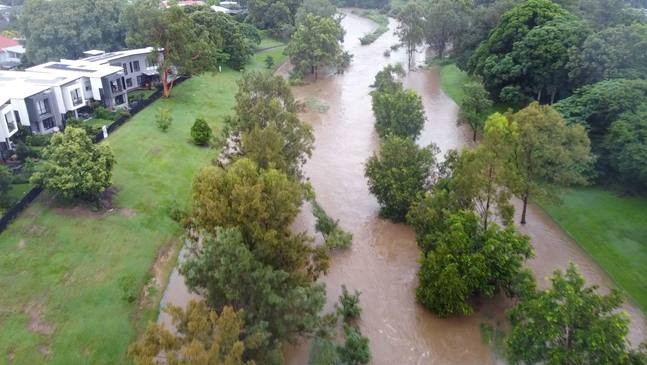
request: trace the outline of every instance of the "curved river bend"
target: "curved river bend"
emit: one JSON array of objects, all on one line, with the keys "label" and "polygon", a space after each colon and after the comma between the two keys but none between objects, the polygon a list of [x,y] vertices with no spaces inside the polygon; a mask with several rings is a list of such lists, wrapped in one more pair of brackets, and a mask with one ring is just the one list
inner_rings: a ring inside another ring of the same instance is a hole
[{"label": "curved river bend", "polygon": [[[359,323],[362,331],[369,339],[374,364],[494,364],[500,362],[490,347],[484,344],[481,338],[480,324],[502,322],[509,302],[500,297],[484,301],[476,314],[466,318],[438,319],[414,302],[419,253],[413,231],[406,225],[391,223],[378,217],[379,206],[369,192],[363,172],[365,160],[378,148],[379,142],[373,127],[374,122],[369,93],[375,74],[388,64],[399,62],[406,66],[406,57],[403,50],[392,52],[389,58],[383,56],[384,51],[399,41],[393,34],[395,24],[391,21],[390,30],[371,45],[361,47],[358,38],[376,27],[368,20],[348,13],[342,23],[347,32],[345,46],[354,56],[351,66],[344,74],[325,77],[312,84],[292,89],[298,99],[316,98],[330,106],[326,113],[308,112],[302,114],[303,120],[312,125],[316,139],[314,154],[305,167],[305,171],[316,191],[318,200],[327,212],[355,237],[351,249],[335,252],[329,274],[321,279],[326,284],[328,301],[325,310],[332,310],[344,284],[361,292],[362,317]],[[570,260],[576,262],[589,282],[608,288],[611,282],[601,269],[540,209],[531,205],[527,225],[519,229],[532,237],[537,256],[529,264],[540,282],[557,268],[565,268]],[[468,145],[469,132],[456,125],[458,107],[440,88],[438,69],[409,72],[405,80],[405,86],[414,89],[422,96],[427,119],[424,130],[418,142],[423,145],[434,142],[443,152]],[[195,295],[188,292],[181,276],[174,270],[161,304],[171,303],[183,306]],[[631,339],[634,345],[645,339],[647,324],[640,310],[630,303],[624,305],[632,320]],[[307,364],[309,342],[305,340],[285,350],[287,363],[293,365]],[[312,231],[313,219],[305,208],[295,224],[296,229]],[[159,320],[168,323],[166,315],[162,312]]]}]

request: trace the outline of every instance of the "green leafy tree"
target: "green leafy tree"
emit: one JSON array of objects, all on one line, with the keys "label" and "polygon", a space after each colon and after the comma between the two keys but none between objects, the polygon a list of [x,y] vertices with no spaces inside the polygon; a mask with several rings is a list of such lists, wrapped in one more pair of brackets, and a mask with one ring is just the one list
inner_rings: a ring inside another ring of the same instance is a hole
[{"label": "green leafy tree", "polygon": [[393,92],[379,92],[377,91],[372,93],[372,107],[376,120],[375,127],[380,137],[384,138],[389,135],[394,135],[402,137],[409,137],[413,139],[417,138],[423,129],[425,118],[424,110],[421,97],[414,90],[404,90],[400,89]]},{"label": "green leafy tree", "polygon": [[369,339],[361,334],[360,329],[352,325],[344,324],[344,331],[346,338],[345,343],[343,347],[338,347],[338,352],[343,364],[355,365],[366,364],[371,360],[371,356],[369,346]]},{"label": "green leafy tree", "polygon": [[124,30],[120,25],[119,20],[124,8],[124,2],[119,0],[28,0],[22,9],[19,20],[21,34],[25,37],[26,51],[26,57],[29,63],[36,64],[62,58],[75,59],[83,56],[83,52],[92,49],[100,49],[108,51],[118,50],[124,47]]},{"label": "green leafy tree", "polygon": [[[244,145],[241,149],[245,151],[255,150],[259,152],[250,156],[260,167],[269,166],[272,162],[275,167],[292,176],[301,177],[301,168],[312,152],[314,137],[310,126],[300,121],[297,114],[298,107],[290,88],[286,81],[280,76],[265,72],[251,72],[245,74],[238,83],[238,90],[235,107],[236,117],[228,121],[225,133],[230,137],[242,139]],[[254,140],[248,137],[255,134],[267,140]],[[246,134],[250,143],[244,144]],[[256,142],[259,146],[252,146]],[[281,137],[280,142],[277,134]]]},{"label": "green leafy tree", "polygon": [[275,64],[274,58],[273,57],[268,55],[264,60],[265,65],[268,70],[273,68]]},{"label": "green leafy tree", "polygon": [[248,0],[248,14],[246,20],[260,29],[268,30],[272,36],[287,40],[295,30],[295,20],[296,14],[301,4],[301,1],[293,0]]},{"label": "green leafy tree", "polygon": [[130,346],[128,352],[130,357],[139,365],[158,364],[162,353],[168,365],[205,365],[209,364],[224,365],[253,365],[254,361],[244,361],[244,354],[246,346],[252,350],[256,340],[254,334],[246,333],[242,311],[235,312],[230,306],[223,307],[221,314],[209,309],[204,301],[189,301],[186,310],[176,306],[169,305],[165,310],[171,317],[177,333],[173,333],[162,324],[150,323],[142,338]]},{"label": "green leafy tree", "polygon": [[337,307],[337,312],[344,318],[344,322],[348,322],[358,318],[361,314],[362,309],[359,304],[359,297],[361,293],[359,291],[355,290],[353,294],[348,291],[345,285],[342,285],[342,293],[339,297],[339,302],[340,306]]},{"label": "green leafy tree", "polygon": [[473,132],[473,141],[476,141],[477,133],[483,130],[484,123],[488,112],[492,106],[492,102],[489,97],[489,95],[481,82],[474,80],[463,85],[463,90],[464,96],[460,103],[460,120],[469,125]]},{"label": "green leafy tree", "polygon": [[590,152],[590,142],[585,130],[581,125],[568,125],[557,111],[549,106],[540,106],[536,101],[509,117],[516,137],[511,152],[512,163],[514,167],[515,181],[507,185],[523,200],[523,208],[521,218],[521,224],[525,224],[527,205],[531,195],[547,198],[556,198],[550,187],[555,185],[562,186],[588,183],[588,173],[594,160]]},{"label": "green leafy tree", "polygon": [[162,51],[163,57],[159,60],[155,51],[150,56],[155,62],[159,64],[160,78],[163,88],[163,97],[170,97],[177,75],[192,75],[216,69],[221,52],[220,45],[214,42],[214,37],[210,36],[205,28],[195,23],[191,17],[178,6],[173,6],[166,9],[159,9],[159,4],[150,0],[139,0],[130,4],[124,15],[122,22],[128,31],[126,39],[128,46],[151,46]]},{"label": "green leafy tree", "polygon": [[37,172],[32,175],[31,182],[58,194],[65,199],[78,198],[92,200],[96,199],[98,195],[111,185],[112,171],[115,161],[111,148],[104,143],[94,145],[84,130],[76,128],[66,128],[63,133],[57,133],[52,136],[50,143],[43,151],[42,156],[43,160]]},{"label": "green leafy tree", "polygon": [[403,221],[411,204],[419,194],[423,193],[433,172],[436,163],[435,156],[437,148],[434,144],[424,148],[418,147],[412,139],[395,136],[388,136],[382,145],[379,152],[370,157],[365,166],[365,174],[367,178],[370,192],[375,195],[381,207],[381,215],[395,221]]},{"label": "green leafy tree", "polygon": [[157,126],[161,131],[166,132],[170,127],[172,123],[173,118],[171,109],[167,108],[160,108],[157,113],[155,118],[155,122]]},{"label": "green leafy tree", "polygon": [[428,3],[425,9],[425,14],[424,33],[427,44],[435,51],[438,58],[443,59],[448,46],[453,43],[457,36],[468,27],[467,7],[471,5],[469,1],[437,0]]},{"label": "green leafy tree", "polygon": [[304,0],[301,5],[298,9],[296,13],[295,20],[297,25],[302,23],[306,20],[306,16],[309,14],[321,17],[333,17],[337,14],[337,10],[335,6],[328,0]]},{"label": "green leafy tree", "polygon": [[375,89],[374,93],[392,93],[397,91],[403,89],[402,83],[399,79],[405,76],[405,70],[400,63],[394,65],[390,64],[386,66],[380,71],[376,74],[374,83],[370,86]]},{"label": "green leafy tree", "polygon": [[203,146],[208,144],[212,137],[213,132],[211,128],[205,120],[201,118],[197,118],[194,123],[191,129],[191,137],[195,144]]},{"label": "green leafy tree", "polygon": [[340,42],[343,37],[343,29],[338,21],[330,17],[323,17],[310,14],[307,14],[301,24],[299,24],[286,49],[286,52],[295,68],[298,72],[303,73],[310,72],[317,79],[318,71],[324,67],[338,65],[343,52]]},{"label": "green leafy tree", "polygon": [[611,125],[608,132],[605,137],[604,144],[605,150],[609,152],[609,161],[611,166],[624,181],[627,186],[635,187],[636,190],[647,187],[647,103],[643,103],[637,112],[628,112],[623,114],[615,121]]},{"label": "green leafy tree", "polygon": [[289,273],[264,264],[257,259],[244,242],[243,236],[236,228],[216,230],[213,236],[209,235],[203,237],[201,244],[196,244],[191,248],[193,253],[180,268],[190,289],[203,291],[210,305],[217,310],[230,306],[237,310],[244,309],[244,317],[248,331],[267,334],[258,343],[258,349],[249,353],[250,357],[263,364],[272,363],[267,357],[279,355],[281,342],[297,340],[298,336],[312,334],[318,327],[320,320],[319,313],[325,302],[325,287],[321,284],[313,284],[296,280]]},{"label": "green leafy tree", "polygon": [[225,170],[217,167],[206,167],[195,177],[193,185],[193,219],[197,226],[213,233],[220,227],[229,228],[238,227],[249,247],[260,261],[275,268],[300,275],[306,273],[311,277],[315,277],[326,268],[318,265],[324,265],[327,258],[321,256],[324,249],[309,246],[309,238],[303,234],[291,234],[290,226],[300,210],[304,196],[301,184],[288,178],[285,174],[273,169],[259,170],[256,164],[250,160],[243,158],[235,162]]},{"label": "green leafy tree", "polygon": [[643,50],[647,44],[647,24],[633,24],[628,26],[622,25],[606,29],[588,36],[580,46],[571,50],[568,66],[570,79],[578,85],[584,85],[615,78],[640,79],[647,73],[647,56]]},{"label": "green leafy tree", "polygon": [[506,352],[512,364],[626,364],[629,356],[626,338],[628,331],[629,321],[625,313],[619,311],[623,301],[622,295],[614,288],[608,295],[599,295],[596,286],[585,287],[585,281],[574,264],[570,264],[566,272],[555,271],[551,279],[552,287],[538,292],[534,295],[522,301],[508,313],[513,327],[506,341]]},{"label": "green leafy tree", "polygon": [[13,178],[11,171],[5,166],[0,166],[0,208],[8,208],[12,203],[10,198],[9,193],[11,189],[11,185]]},{"label": "green leafy tree", "polygon": [[397,19],[399,22],[396,33],[400,40],[405,46],[408,58],[408,69],[412,68],[413,55],[415,54],[417,48],[425,39],[425,27],[424,16],[425,16],[423,7],[418,2],[411,2],[406,4],[397,15]]},{"label": "green leafy tree", "polygon": [[[566,17],[568,13],[562,8],[550,0],[529,0],[520,3],[503,15],[496,26],[491,32],[488,39],[481,44],[471,57],[468,67],[471,72],[482,77],[486,87],[493,96],[500,98],[502,89],[507,86],[514,87],[519,81],[524,82],[524,67],[513,57],[513,49],[536,27],[540,27],[549,23],[554,20]],[[519,92],[527,92],[522,88]]]},{"label": "green leafy tree", "polygon": [[518,276],[523,274],[523,262],[534,255],[529,238],[518,233],[512,225],[502,229],[494,223],[484,230],[477,215],[469,210],[448,216],[447,230],[439,234],[436,247],[423,256],[418,274],[419,285],[416,291],[416,297],[419,302],[441,318],[458,315],[469,315],[474,311],[468,299],[478,296],[492,297],[498,290],[502,290],[509,296],[514,296]]}]

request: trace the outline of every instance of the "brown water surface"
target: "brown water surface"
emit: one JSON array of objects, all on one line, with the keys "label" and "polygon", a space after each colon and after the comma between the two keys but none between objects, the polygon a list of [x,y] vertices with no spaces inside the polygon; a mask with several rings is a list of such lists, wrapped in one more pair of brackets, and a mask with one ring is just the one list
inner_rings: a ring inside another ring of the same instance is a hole
[{"label": "brown water surface", "polygon": [[[303,99],[314,98],[330,106],[326,112],[305,112],[301,118],[313,126],[316,139],[314,154],[304,169],[316,191],[318,200],[329,214],[340,221],[341,226],[355,235],[351,249],[334,253],[330,272],[321,280],[326,284],[328,299],[326,310],[331,310],[341,291],[341,284],[361,291],[362,316],[359,324],[363,333],[369,337],[374,364],[491,364],[498,363],[492,349],[482,343],[480,325],[502,320],[509,301],[499,297],[481,303],[478,312],[468,318],[438,319],[415,302],[416,275],[419,255],[413,231],[406,225],[391,223],[378,217],[378,203],[369,192],[364,175],[364,162],[378,147],[379,142],[373,127],[374,121],[371,109],[370,86],[376,73],[389,63],[407,63],[403,50],[392,52],[389,58],[383,56],[383,52],[398,41],[393,35],[394,23],[390,23],[390,31],[369,46],[361,46],[357,38],[376,27],[372,22],[348,13],[342,23],[347,32],[345,46],[354,56],[352,66],[342,75],[329,75],[310,85],[293,88],[296,98]],[[601,269],[540,209],[532,205],[529,210],[528,224],[520,229],[531,236],[536,249],[536,257],[529,264],[540,282],[556,268],[565,268],[569,261],[575,261],[589,281],[608,288],[611,282]],[[424,145],[434,142],[443,152],[468,145],[470,133],[456,124],[458,107],[440,88],[438,69],[410,71],[404,85],[417,91],[423,98],[427,120],[419,143]],[[182,278],[174,271],[162,303],[186,304],[193,295],[187,291]],[[631,341],[635,344],[645,339],[647,325],[641,312],[630,303],[624,306],[632,317]],[[309,342],[305,340],[285,350],[288,365],[307,365]],[[313,219],[305,208],[295,224],[296,229],[312,231]],[[160,321],[169,320],[161,314]]]}]

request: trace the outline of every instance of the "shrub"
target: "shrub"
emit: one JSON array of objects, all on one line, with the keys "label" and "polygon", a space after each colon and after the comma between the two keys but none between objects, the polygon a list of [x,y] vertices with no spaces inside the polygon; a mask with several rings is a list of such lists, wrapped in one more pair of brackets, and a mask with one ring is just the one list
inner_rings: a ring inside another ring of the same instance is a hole
[{"label": "shrub", "polygon": [[134,302],[137,298],[138,294],[136,286],[136,281],[133,275],[123,275],[118,281],[118,284],[122,294],[121,299],[129,303]]},{"label": "shrub", "polygon": [[350,294],[345,285],[342,285],[342,293],[339,298],[339,302],[341,305],[341,307],[337,307],[337,311],[343,318],[345,322],[348,322],[359,317],[361,313],[361,308],[359,305],[359,297],[361,293],[359,291],[355,290],[353,294]]},{"label": "shrub", "polygon": [[265,58],[264,62],[267,69],[271,69],[275,64],[274,58],[270,55],[269,55]]},{"label": "shrub", "polygon": [[36,157],[37,153],[36,151],[31,148],[26,144],[22,141],[18,141],[16,145],[16,150],[15,148],[16,155],[19,161],[25,161],[27,158],[32,157]]},{"label": "shrub", "polygon": [[160,108],[157,113],[155,121],[158,128],[164,132],[166,132],[169,128],[171,126],[172,120],[171,110],[168,108]]},{"label": "shrub", "polygon": [[49,145],[50,141],[51,138],[53,134],[33,134],[26,137],[26,143],[31,146],[33,146],[40,147]]},{"label": "shrub", "polygon": [[5,166],[0,165],[0,207],[5,208],[9,207],[11,203],[8,194],[11,188],[12,174],[10,170]]},{"label": "shrub", "polygon": [[194,123],[191,129],[191,137],[196,145],[207,145],[211,139],[213,134],[212,130],[205,120],[200,118],[197,118]]},{"label": "shrub", "polygon": [[106,108],[102,106],[97,106],[94,111],[93,114],[93,118],[100,119],[114,120],[115,119],[115,113],[114,113],[110,111]]},{"label": "shrub", "polygon": [[365,364],[369,362],[371,357],[370,351],[368,343],[368,338],[362,335],[359,329],[353,326],[345,325],[344,328],[346,339],[344,347],[339,347],[338,351],[343,364],[355,365],[358,364]]}]

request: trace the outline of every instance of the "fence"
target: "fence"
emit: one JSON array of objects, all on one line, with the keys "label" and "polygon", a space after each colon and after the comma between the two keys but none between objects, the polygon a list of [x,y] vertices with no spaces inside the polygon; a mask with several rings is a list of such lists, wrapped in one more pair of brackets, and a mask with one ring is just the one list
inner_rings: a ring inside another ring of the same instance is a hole
[{"label": "fence", "polygon": [[[43,190],[43,188],[38,186],[33,188],[23,196],[20,200],[4,213],[0,220],[0,233],[2,233],[14,219],[36,199]],[[125,116],[120,117],[107,127],[108,133],[110,134],[129,120],[133,116],[141,111],[157,100],[162,96],[162,90],[157,90],[146,99],[139,102],[130,109],[130,114]],[[92,138],[94,143],[98,143],[104,139],[103,132],[101,132]],[[175,85],[179,84],[189,78],[182,75],[175,80]]]}]

